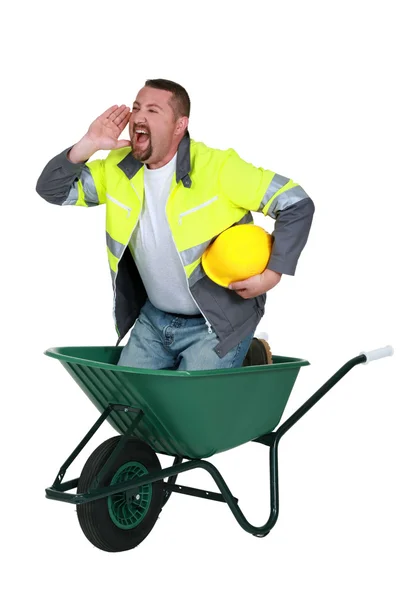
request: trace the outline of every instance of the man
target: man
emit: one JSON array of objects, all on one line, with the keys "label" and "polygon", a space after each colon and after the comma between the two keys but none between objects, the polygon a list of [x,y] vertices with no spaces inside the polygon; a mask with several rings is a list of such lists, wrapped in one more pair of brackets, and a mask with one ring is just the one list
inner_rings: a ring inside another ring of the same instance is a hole
[{"label": "man", "polygon": [[[151,369],[199,370],[238,367],[242,365],[264,310],[266,292],[276,286],[283,274],[293,275],[301,252],[307,240],[315,206],[302,188],[287,178],[244,162],[233,150],[215,150],[189,138],[188,127],[191,100],[183,86],[167,80],[148,80],[138,94],[131,110],[125,105],[111,107],[95,120],[81,140],[50,161],[39,178],[36,190],[46,200],[57,205],[95,206],[106,203],[106,235],[108,256],[114,291],[114,318],[120,342],[133,326],[128,342],[121,352],[120,365]],[[252,222],[251,211],[260,211],[276,220],[272,253],[267,267],[262,274],[233,284],[229,290],[219,286],[206,277],[201,265],[201,256],[210,243],[223,231],[234,225]],[[97,150],[110,150],[106,159],[87,162]],[[130,140],[118,140],[129,121]]]}]

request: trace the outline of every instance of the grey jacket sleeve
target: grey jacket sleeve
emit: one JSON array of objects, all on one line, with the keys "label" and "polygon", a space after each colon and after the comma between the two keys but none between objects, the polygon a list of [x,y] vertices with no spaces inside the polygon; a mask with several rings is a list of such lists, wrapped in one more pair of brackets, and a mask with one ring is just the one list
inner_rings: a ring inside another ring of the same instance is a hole
[{"label": "grey jacket sleeve", "polygon": [[[315,209],[313,201],[307,196],[302,199],[294,202],[285,208],[279,207],[279,196],[278,202],[275,206],[271,206],[267,214],[276,220],[275,227],[272,235],[274,239],[272,253],[267,266],[268,269],[281,273],[290,275],[294,275],[299,257],[307,241],[311,226]],[[293,188],[294,191],[299,188]]]},{"label": "grey jacket sleeve", "polygon": [[50,203],[60,205],[71,205],[76,204],[78,197],[78,181],[81,180],[85,195],[85,201],[88,206],[95,205],[99,203],[95,186],[87,166],[83,163],[75,164],[68,160],[67,155],[71,148],[68,148],[48,162],[40,176],[37,182],[36,191],[40,196]]}]

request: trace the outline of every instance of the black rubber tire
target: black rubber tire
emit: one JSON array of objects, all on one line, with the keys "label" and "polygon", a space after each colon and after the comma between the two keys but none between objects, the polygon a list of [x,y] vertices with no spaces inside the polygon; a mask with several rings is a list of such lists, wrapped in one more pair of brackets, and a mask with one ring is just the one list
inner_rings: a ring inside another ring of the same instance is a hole
[{"label": "black rubber tire", "polygon": [[[163,481],[152,483],[152,494],[150,506],[142,522],[132,529],[121,529],[111,519],[108,508],[108,502],[106,498],[83,504],[77,506],[77,513],[80,526],[87,539],[96,547],[106,552],[119,552],[129,550],[140,544],[147,536],[155,525],[162,507],[163,497]],[[104,480],[102,486],[109,485],[114,475],[123,464],[132,461],[136,461],[140,463],[150,472],[161,469],[159,460],[155,452],[143,442],[133,439],[127,441],[123,449]],[[92,482],[121,438],[117,436],[105,441],[91,454],[84,466],[77,487],[77,493],[86,493],[89,489]]]}]

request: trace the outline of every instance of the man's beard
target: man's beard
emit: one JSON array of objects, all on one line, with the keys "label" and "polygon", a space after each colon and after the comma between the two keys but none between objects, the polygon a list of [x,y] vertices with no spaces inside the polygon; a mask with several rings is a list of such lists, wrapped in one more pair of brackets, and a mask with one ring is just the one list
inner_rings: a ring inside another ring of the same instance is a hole
[{"label": "man's beard", "polygon": [[134,143],[132,140],[132,154],[135,159],[141,162],[144,162],[150,158],[153,152],[150,136],[149,135],[149,140],[148,144],[145,149],[140,150],[140,149],[134,147]]}]

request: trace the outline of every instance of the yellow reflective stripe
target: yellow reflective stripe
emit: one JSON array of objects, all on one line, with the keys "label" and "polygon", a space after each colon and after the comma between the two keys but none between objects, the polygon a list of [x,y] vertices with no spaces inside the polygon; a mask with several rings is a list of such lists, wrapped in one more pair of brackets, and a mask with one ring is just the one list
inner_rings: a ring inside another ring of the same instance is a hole
[{"label": "yellow reflective stripe", "polygon": [[[214,241],[217,236],[212,236],[214,237],[202,243],[182,251],[180,253],[181,260],[186,270],[186,266],[190,268],[189,277],[194,264],[196,266],[201,260],[203,254],[210,244]],[[251,212],[247,212],[240,220],[230,226],[233,226],[244,224],[249,224],[254,222]]]},{"label": "yellow reflective stripe", "polygon": [[180,254],[183,264],[185,267],[192,264],[195,261],[201,258],[201,257],[207,248],[210,244],[213,238],[203,243],[183,251]]},{"label": "yellow reflective stripe", "polygon": [[82,184],[82,188],[84,195],[84,199],[87,206],[95,206],[99,204],[99,199],[94,179],[92,174],[89,168],[85,165],[82,170],[80,177],[80,181]]},{"label": "yellow reflective stripe", "polygon": [[125,248],[124,244],[122,244],[111,237],[107,231],[106,234],[107,249],[117,258],[121,258]]},{"label": "yellow reflective stripe", "polygon": [[[195,261],[201,258],[201,257],[207,248],[214,240],[218,236],[213,236],[213,237],[200,244],[184,250],[180,252],[181,259],[184,266],[191,265]],[[251,212],[247,212],[240,220],[230,226],[245,224],[249,224],[254,222]]]},{"label": "yellow reflective stripe", "polygon": [[265,205],[262,211],[266,216],[267,214],[269,209],[273,202],[282,194],[290,190],[295,187],[299,187],[297,183],[296,183],[289,179],[288,183],[278,190],[270,199]]},{"label": "yellow reflective stripe", "polygon": [[198,259],[191,264],[184,267],[185,272],[188,279],[191,278],[192,275],[195,270],[201,263],[201,259]]},{"label": "yellow reflective stripe", "polygon": [[189,287],[193,287],[197,281],[205,277],[205,273],[201,263],[202,262],[198,261],[195,263],[196,264],[191,266],[191,272],[190,277],[188,274],[189,280]]},{"label": "yellow reflective stripe", "polygon": [[73,184],[66,199],[62,204],[63,206],[70,205],[76,205],[78,199],[78,195],[79,191],[76,183],[74,184]]},{"label": "yellow reflective stripe", "polygon": [[73,184],[67,197],[63,204],[64,205],[72,205],[88,207],[96,206],[100,203],[94,179],[89,168],[85,165],[82,170],[79,180]]},{"label": "yellow reflective stripe", "polygon": [[275,174],[271,181],[263,198],[258,211],[262,211],[263,209],[275,194],[289,182],[289,178],[287,178],[278,174]]}]

